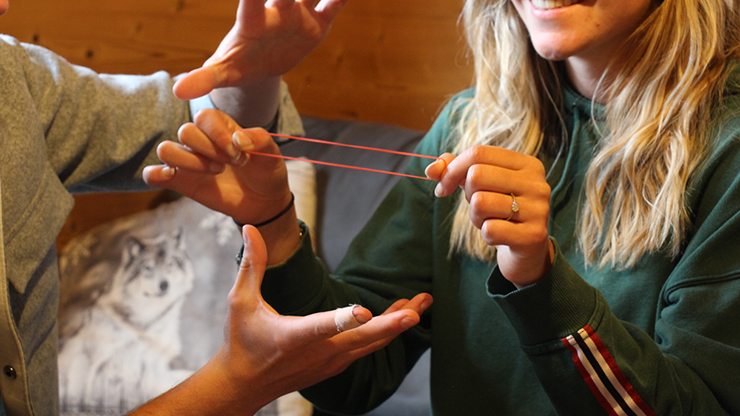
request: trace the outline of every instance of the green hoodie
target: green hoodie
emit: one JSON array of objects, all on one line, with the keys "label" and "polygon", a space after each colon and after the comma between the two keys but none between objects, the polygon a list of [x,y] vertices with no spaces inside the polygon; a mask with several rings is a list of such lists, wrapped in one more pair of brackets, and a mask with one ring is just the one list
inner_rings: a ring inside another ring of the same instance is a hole
[{"label": "green hoodie", "polygon": [[[463,256],[448,256],[451,219],[457,198],[435,198],[432,182],[403,178],[355,240],[334,276],[330,276],[311,250],[309,238],[304,236],[303,248],[283,265],[269,270],[262,289],[267,300],[284,314],[306,314],[358,302],[379,314],[397,298],[409,298],[422,291],[434,295],[434,304],[418,325],[380,351],[358,361],[342,374],[302,392],[319,407],[333,412],[363,413],[378,405],[394,391],[425,349],[431,347],[431,390],[434,415],[713,415],[740,414],[740,294],[740,141],[740,92],[737,72],[728,85],[723,110],[718,112],[709,157],[690,185],[687,200],[694,224],[679,257],[673,258],[663,252],[649,254],[635,267],[625,271],[585,266],[576,241],[575,226],[584,177],[599,137],[592,119],[592,103],[566,88],[563,93],[569,143],[566,154],[555,163],[545,161],[552,189],[550,231],[557,250],[551,271],[537,284],[517,290],[501,276],[495,265]],[[459,117],[454,104],[473,95],[469,90],[453,98],[416,151],[435,156],[450,150],[447,139]],[[419,160],[410,163],[408,173],[421,176],[428,161]]]}]

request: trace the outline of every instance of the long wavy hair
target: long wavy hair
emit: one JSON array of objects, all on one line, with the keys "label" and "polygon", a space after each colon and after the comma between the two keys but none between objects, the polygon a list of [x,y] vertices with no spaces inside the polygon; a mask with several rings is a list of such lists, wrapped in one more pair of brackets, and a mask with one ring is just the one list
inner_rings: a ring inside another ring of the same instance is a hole
[{"label": "long wavy hair", "polygon": [[[707,130],[713,109],[719,105],[731,60],[738,58],[740,50],[740,14],[735,0],[667,0],[657,6],[629,38],[615,57],[620,63],[618,71],[606,70],[594,96],[605,103],[605,119],[598,148],[588,168],[577,228],[580,245],[586,264],[600,267],[629,268],[636,265],[645,254],[666,250],[673,256],[680,254],[683,239],[692,226],[685,196],[690,177],[699,167],[708,150]],[[460,121],[455,132],[457,154],[476,144],[502,146],[534,157],[554,152],[566,142],[564,125],[561,115],[562,103],[559,65],[538,56],[528,38],[527,31],[510,0],[467,0],[461,17],[474,60],[476,80],[474,99],[460,103]],[[493,260],[495,249],[487,245],[469,219],[469,205],[462,195],[454,215],[451,239],[452,250],[467,253],[482,260]]]}]

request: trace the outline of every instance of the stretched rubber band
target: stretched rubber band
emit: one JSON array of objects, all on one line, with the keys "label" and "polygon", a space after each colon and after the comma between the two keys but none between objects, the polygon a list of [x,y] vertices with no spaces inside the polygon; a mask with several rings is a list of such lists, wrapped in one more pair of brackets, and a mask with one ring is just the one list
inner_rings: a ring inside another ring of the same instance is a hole
[{"label": "stretched rubber band", "polygon": [[[250,131],[250,134],[264,134],[269,136],[329,145],[347,147],[364,150],[401,155],[411,157],[417,157],[444,161],[446,170],[447,161],[439,157],[385,149],[365,146],[347,144],[302,137],[265,132],[258,132]],[[423,176],[413,175],[397,172],[361,167],[296,157],[287,156],[280,154],[273,154],[250,151],[244,153],[283,159],[304,161],[315,164],[379,173],[425,180],[432,180]]]}]

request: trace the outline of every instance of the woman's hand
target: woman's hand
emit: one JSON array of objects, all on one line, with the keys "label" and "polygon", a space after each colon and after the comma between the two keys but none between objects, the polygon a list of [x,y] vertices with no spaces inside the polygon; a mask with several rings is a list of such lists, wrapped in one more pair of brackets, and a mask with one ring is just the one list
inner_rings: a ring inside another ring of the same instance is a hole
[{"label": "woman's hand", "polygon": [[[458,186],[462,188],[470,205],[470,218],[475,227],[479,228],[484,242],[497,248],[497,259],[501,274],[519,288],[535,283],[548,271],[552,263],[554,249],[548,235],[548,226],[551,189],[546,181],[544,165],[536,158],[493,146],[474,146],[458,156],[447,154],[442,155],[443,161],[437,161],[428,166],[426,173],[429,178],[439,181],[434,193],[439,197],[449,196]],[[514,197],[519,211],[514,212],[513,205]]]}]

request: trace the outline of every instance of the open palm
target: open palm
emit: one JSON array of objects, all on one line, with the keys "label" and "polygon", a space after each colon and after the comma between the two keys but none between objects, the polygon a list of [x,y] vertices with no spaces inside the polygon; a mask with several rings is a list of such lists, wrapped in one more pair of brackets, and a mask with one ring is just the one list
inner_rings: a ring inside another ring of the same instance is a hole
[{"label": "open palm", "polygon": [[324,39],[328,32],[331,24],[347,0],[246,0],[241,0],[237,12],[236,23],[223,40],[214,54],[204,63],[203,67],[190,72],[178,81],[173,91],[180,99],[192,99],[207,94],[215,88],[236,87],[246,85],[270,77],[283,75],[294,67]]}]

